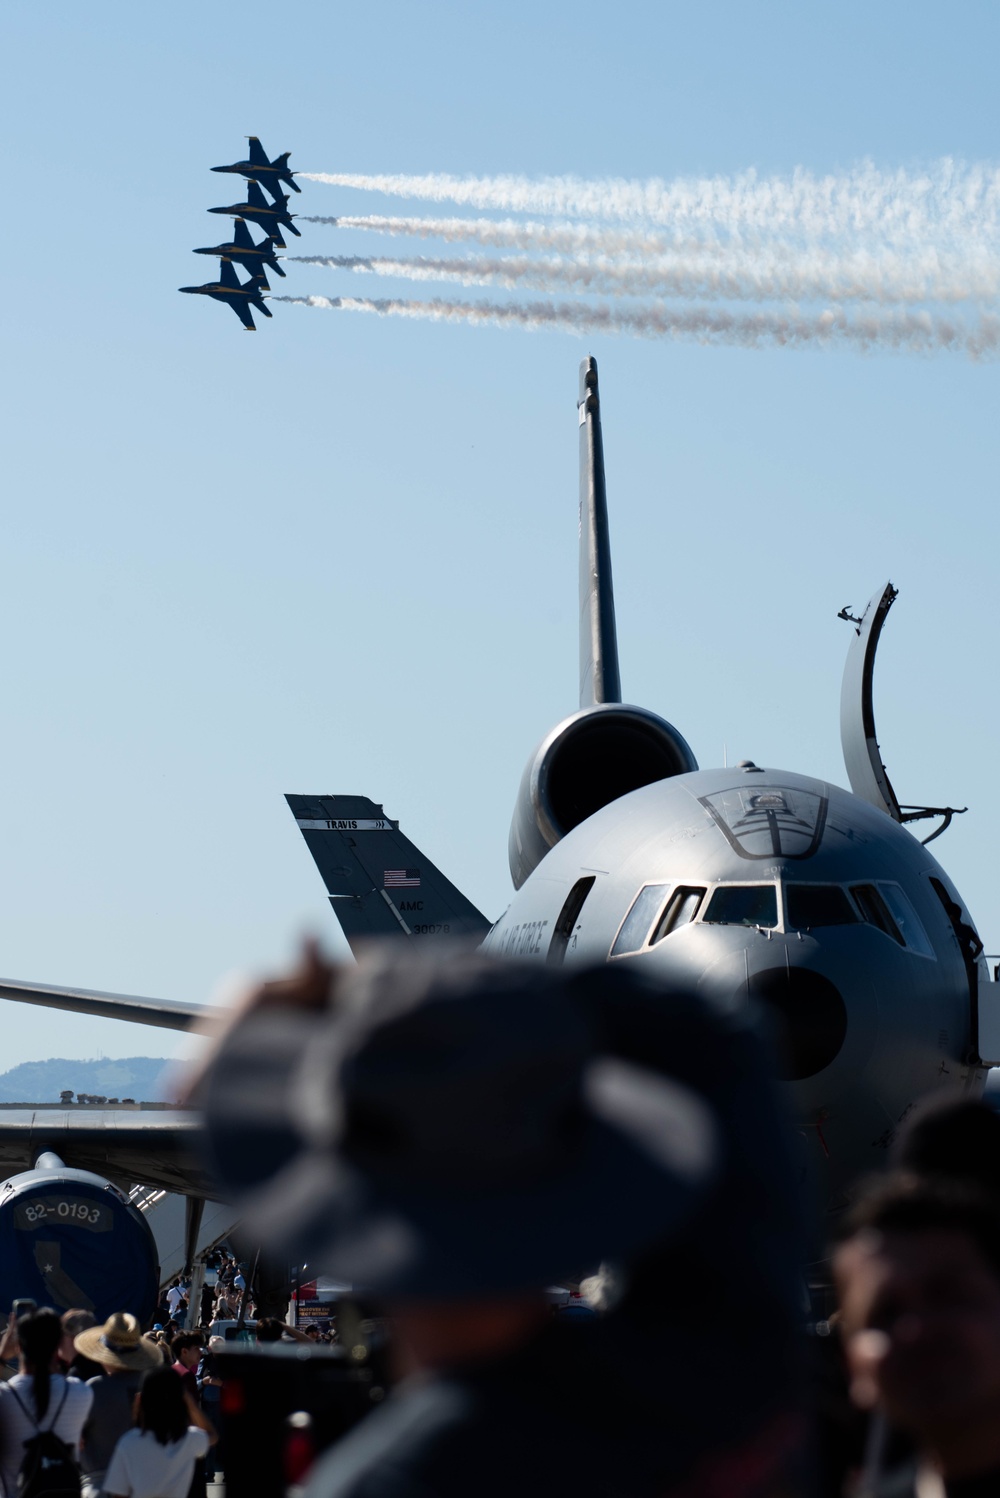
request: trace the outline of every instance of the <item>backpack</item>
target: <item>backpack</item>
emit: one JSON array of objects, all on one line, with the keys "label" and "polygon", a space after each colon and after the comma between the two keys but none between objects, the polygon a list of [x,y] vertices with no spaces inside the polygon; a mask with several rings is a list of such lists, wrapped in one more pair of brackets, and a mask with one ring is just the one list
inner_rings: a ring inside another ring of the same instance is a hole
[{"label": "backpack", "polygon": [[81,1487],[80,1472],[69,1445],[54,1433],[54,1428],[59,1419],[68,1394],[68,1382],[58,1409],[48,1429],[42,1431],[13,1388],[8,1385],[9,1392],[15,1399],[22,1411],[35,1427],[37,1434],[23,1443],[25,1453],[18,1472],[15,1493],[17,1498],[79,1498]]}]

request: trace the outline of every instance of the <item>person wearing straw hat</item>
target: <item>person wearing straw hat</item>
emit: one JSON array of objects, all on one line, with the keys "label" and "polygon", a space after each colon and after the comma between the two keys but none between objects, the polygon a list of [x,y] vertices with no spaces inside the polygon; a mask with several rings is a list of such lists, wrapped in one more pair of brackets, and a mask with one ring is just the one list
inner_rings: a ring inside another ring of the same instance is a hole
[{"label": "person wearing straw hat", "polygon": [[[755,1010],[719,1014],[622,966],[558,970],[464,954],[432,955],[410,944],[373,950],[354,967],[330,969],[311,950],[296,978],[258,990],[215,1047],[197,1084],[214,1175],[251,1230],[276,1255],[348,1282],[387,1314],[401,1368],[415,1373],[320,1461],[308,1483],[309,1498],[532,1498],[570,1492],[577,1498],[644,1498],[684,1487],[744,1494],[775,1484],[798,1450],[793,1361],[797,1343],[799,1222],[784,1119]],[[626,1267],[620,1302],[603,1315],[579,1319],[551,1316],[544,1286],[579,1277],[604,1259]]]},{"label": "person wearing straw hat", "polygon": [[91,1412],[84,1430],[81,1460],[84,1498],[90,1498],[101,1491],[104,1475],[118,1440],[133,1425],[133,1403],[145,1373],[164,1364],[159,1348],[145,1339],[135,1316],[125,1312],[113,1313],[103,1326],[94,1326],[77,1334],[73,1342],[78,1353],[102,1366],[103,1373],[86,1381],[93,1394]]}]

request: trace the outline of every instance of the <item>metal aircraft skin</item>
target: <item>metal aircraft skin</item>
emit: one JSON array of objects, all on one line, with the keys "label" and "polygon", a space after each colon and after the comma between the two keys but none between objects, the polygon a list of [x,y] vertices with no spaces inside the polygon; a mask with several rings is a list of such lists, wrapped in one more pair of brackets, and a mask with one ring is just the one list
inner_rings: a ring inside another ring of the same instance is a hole
[{"label": "metal aircraft skin", "polygon": [[[902,823],[926,811],[899,808],[879,756],[870,695],[875,647],[894,589],[880,589],[855,627],[844,680],[842,735],[852,792],[804,775],[745,762],[733,768],[700,770],[683,736],[656,714],[621,702],[596,364],[588,358],[580,368],[581,709],[548,733],[525,767],[508,845],[515,897],[481,942],[488,953],[543,963],[627,961],[726,1009],[759,1001],[773,1018],[800,1133],[803,1176],[818,1212],[842,1209],[852,1181],[883,1164],[895,1131],[917,1100],[933,1090],[980,1093],[990,1064],[1000,1061],[1000,1005],[970,915],[943,868]],[[415,938],[474,933],[486,921],[407,840],[377,804],[360,797],[288,797],[349,940],[403,932]]]},{"label": "metal aircraft skin", "polygon": [[280,194],[280,184],[284,183],[297,193],[302,191],[288,165],[290,152],[284,152],[270,162],[257,136],[250,136],[249,141],[249,159],[226,165],[211,168],[212,172],[237,174],[258,182],[276,199]]},{"label": "metal aircraft skin", "polygon": [[269,268],[282,278],[286,276],[275,253],[275,241],[270,235],[259,243],[254,242],[244,219],[236,218],[234,225],[234,236],[232,241],[214,246],[194,249],[193,253],[221,257],[239,266],[249,274],[263,277],[265,267]]},{"label": "metal aircraft skin", "polygon": [[235,268],[229,260],[223,258],[220,262],[220,281],[179,288],[182,293],[207,295],[230,306],[248,331],[256,331],[251,307],[269,318],[273,315],[263,302],[263,294],[267,285],[266,278],[260,273],[244,284],[239,281]]},{"label": "metal aircraft skin", "polygon": [[[939,863],[903,824],[917,812],[899,807],[877,749],[871,691],[876,644],[895,590],[881,588],[854,626],[842,695],[841,732],[851,791],[798,774],[745,762],[733,768],[700,770],[683,736],[656,714],[621,702],[596,366],[590,358],[581,365],[580,710],[551,730],[528,761],[515,807],[509,850],[515,897],[482,942],[490,953],[537,962],[628,961],[727,1009],[757,1002],[772,1014],[783,1043],[784,1071],[799,1121],[803,1173],[826,1212],[841,1209],[857,1176],[883,1163],[896,1128],[920,1097],[937,1090],[976,1095],[1000,1056],[1000,1005],[969,912]],[[448,934],[484,935],[484,918],[367,797],[288,797],[349,939],[388,934],[419,940]],[[191,1115],[114,1116],[53,1111],[0,1116],[0,1161],[29,1165],[38,1142],[83,1169],[121,1167],[131,1180],[173,1179],[167,1189],[192,1191],[194,1163],[170,1165],[196,1135]],[[0,996],[181,1029],[192,1027],[212,1013],[204,1007],[6,982]]]},{"label": "metal aircraft skin", "polygon": [[250,181],[247,190],[247,200],[242,203],[209,208],[210,213],[241,217],[258,225],[273,239],[275,244],[282,248],[286,247],[280,228],[285,227],[294,235],[301,237],[300,232],[293,223],[294,216],[287,212],[288,197],[276,192],[273,202],[269,202],[256,181]]}]

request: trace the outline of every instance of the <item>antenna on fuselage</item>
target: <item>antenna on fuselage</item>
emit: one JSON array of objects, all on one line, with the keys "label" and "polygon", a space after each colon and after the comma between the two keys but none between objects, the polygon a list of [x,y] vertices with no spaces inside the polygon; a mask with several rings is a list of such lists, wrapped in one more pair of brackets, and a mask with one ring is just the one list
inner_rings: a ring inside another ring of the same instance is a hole
[{"label": "antenna on fuselage", "polygon": [[595,358],[588,356],[580,364],[580,398],[578,404],[580,441],[580,541],[579,564],[580,620],[580,708],[622,701],[615,616],[597,366]]}]

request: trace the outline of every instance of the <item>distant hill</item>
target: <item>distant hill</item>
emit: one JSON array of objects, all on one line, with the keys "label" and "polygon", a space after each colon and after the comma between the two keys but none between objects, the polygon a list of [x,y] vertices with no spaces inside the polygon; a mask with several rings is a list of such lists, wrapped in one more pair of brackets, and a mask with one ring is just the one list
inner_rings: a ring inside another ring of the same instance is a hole
[{"label": "distant hill", "polygon": [[169,1064],[164,1058],[132,1057],[134,1058],[81,1060],[54,1058],[42,1061],[21,1063],[0,1075],[0,1102],[58,1103],[61,1090],[119,1098],[129,1097],[137,1101],[169,1101],[164,1085],[164,1070]]}]

